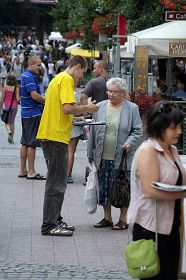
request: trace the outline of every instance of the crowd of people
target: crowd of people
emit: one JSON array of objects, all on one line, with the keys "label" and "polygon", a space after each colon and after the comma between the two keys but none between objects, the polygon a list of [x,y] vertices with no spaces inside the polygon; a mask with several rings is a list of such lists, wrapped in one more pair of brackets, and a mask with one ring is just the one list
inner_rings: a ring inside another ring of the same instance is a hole
[{"label": "crowd of people", "polygon": [[[94,62],[94,69],[95,77],[88,82],[81,96],[76,92],[75,88],[88,69],[88,64],[85,58],[78,56],[72,56],[67,63],[56,63],[60,69],[56,69],[54,62],[49,56],[48,66],[41,50],[40,54],[29,52],[29,56],[25,60],[26,39],[20,39],[12,45],[11,58],[7,59],[9,52],[9,45],[5,46],[1,44],[0,66],[3,83],[2,87],[3,91],[1,104],[4,103],[6,111],[12,105],[8,121],[5,125],[8,133],[8,142],[12,144],[15,128],[14,123],[18,105],[21,104],[21,118],[22,130],[20,154],[20,172],[18,177],[33,180],[46,180],[41,231],[41,235],[58,236],[72,236],[75,230],[75,226],[67,224],[61,216],[62,209],[67,183],[73,183],[72,172],[75,152],[80,136],[85,133],[82,128],[73,127],[73,120],[82,120],[90,116],[96,121],[105,123],[106,125],[91,126],[88,138],[87,156],[90,163],[94,162],[97,170],[99,187],[98,186],[99,197],[98,204],[103,207],[103,219],[94,225],[96,229],[110,227],[114,230],[126,230],[129,223],[133,223],[133,239],[155,239],[154,201],[157,200],[158,210],[158,253],[160,260],[160,272],[157,276],[147,279],[168,280],[177,280],[180,251],[180,239],[179,235],[181,200],[186,197],[186,192],[174,192],[152,189],[152,182],[157,181],[178,186],[186,183],[186,172],[182,164],[176,146],[182,131],[183,113],[177,107],[167,100],[155,98],[147,114],[143,119],[146,123],[146,131],[148,139],[142,142],[143,136],[143,124],[140,114],[139,106],[132,101],[125,80],[119,77],[113,78],[109,77],[107,63],[102,60]],[[117,223],[113,223],[111,209],[110,194],[114,185],[123,150],[127,151],[127,161],[128,177],[131,173],[131,198],[129,208],[121,207]],[[46,177],[36,172],[35,167],[36,146],[42,148],[48,172]],[[181,80],[179,94],[184,89]],[[4,78],[2,74],[4,67],[7,71]]]}]

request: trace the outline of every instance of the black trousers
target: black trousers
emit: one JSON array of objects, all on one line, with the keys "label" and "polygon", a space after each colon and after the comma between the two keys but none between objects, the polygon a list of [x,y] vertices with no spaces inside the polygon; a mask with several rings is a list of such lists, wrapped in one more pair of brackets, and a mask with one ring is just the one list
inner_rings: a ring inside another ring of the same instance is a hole
[{"label": "black trousers", "polygon": [[[158,253],[160,261],[160,272],[157,276],[149,278],[145,278],[147,279],[156,280],[177,280],[178,278],[178,272],[180,253],[180,244],[179,231],[179,227],[176,222],[175,224],[174,222],[170,235],[168,235],[158,234]],[[143,238],[149,240],[147,239],[151,239],[155,240],[155,233],[147,230],[142,227],[138,224],[134,224],[133,231],[133,241],[138,240]]]}]

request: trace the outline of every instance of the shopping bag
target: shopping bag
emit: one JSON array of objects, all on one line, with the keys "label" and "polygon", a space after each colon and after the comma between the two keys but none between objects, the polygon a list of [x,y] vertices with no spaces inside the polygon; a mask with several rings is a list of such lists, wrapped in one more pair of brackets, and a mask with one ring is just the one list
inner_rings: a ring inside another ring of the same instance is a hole
[{"label": "shopping bag", "polygon": [[86,208],[88,213],[91,214],[95,213],[97,209],[98,197],[98,180],[97,171],[95,166],[93,162],[90,167],[90,171],[89,176],[88,176],[86,185],[85,189],[84,200],[84,204]]}]

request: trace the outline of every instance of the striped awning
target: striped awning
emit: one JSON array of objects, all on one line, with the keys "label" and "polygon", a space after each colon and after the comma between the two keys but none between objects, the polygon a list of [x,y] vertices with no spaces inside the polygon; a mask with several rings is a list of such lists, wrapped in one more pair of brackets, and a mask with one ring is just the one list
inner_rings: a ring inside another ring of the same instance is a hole
[{"label": "striped awning", "polygon": [[[31,0],[31,3],[36,4],[54,4],[58,2],[58,0]],[[24,2],[24,0],[17,0],[17,2]]]}]

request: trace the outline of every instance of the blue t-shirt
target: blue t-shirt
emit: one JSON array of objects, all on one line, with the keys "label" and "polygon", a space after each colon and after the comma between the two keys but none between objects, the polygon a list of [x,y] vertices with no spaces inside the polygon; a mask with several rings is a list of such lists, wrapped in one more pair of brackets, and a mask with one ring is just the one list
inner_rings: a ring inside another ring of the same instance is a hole
[{"label": "blue t-shirt", "polygon": [[35,91],[41,95],[39,85],[36,77],[34,73],[28,69],[24,71],[24,72],[21,76],[21,117],[23,118],[27,118],[39,116],[42,114],[43,105],[40,103],[32,99],[31,94],[32,91]]}]

